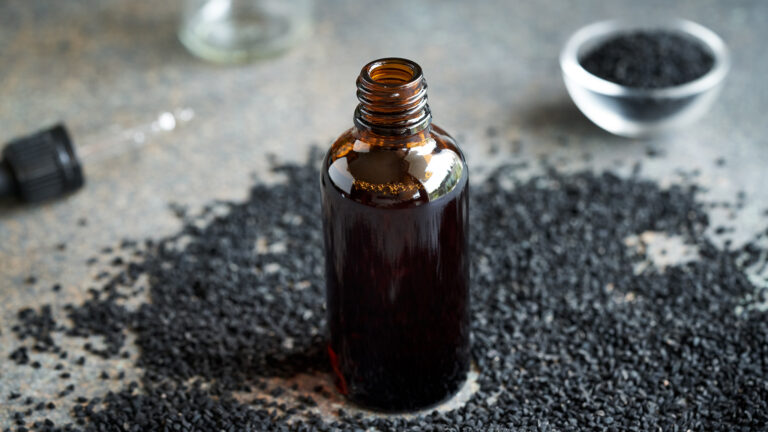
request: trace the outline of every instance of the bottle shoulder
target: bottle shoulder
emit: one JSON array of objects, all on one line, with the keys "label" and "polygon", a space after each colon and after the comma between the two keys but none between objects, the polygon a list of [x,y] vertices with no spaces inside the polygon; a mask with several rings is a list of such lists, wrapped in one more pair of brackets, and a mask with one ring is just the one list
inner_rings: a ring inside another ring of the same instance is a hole
[{"label": "bottle shoulder", "polygon": [[381,142],[364,137],[353,128],[345,132],[334,142],[323,163],[322,178],[324,188],[332,189],[350,199],[374,207],[408,207],[431,202],[447,195],[457,189],[463,189],[467,182],[468,172],[463,154],[453,138],[442,129],[434,125],[423,136],[395,145],[381,145]]}]

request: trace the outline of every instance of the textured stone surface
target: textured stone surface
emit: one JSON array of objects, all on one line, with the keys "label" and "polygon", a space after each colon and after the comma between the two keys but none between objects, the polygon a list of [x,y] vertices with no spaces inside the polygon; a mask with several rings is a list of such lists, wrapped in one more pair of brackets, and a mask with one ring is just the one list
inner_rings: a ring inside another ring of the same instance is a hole
[{"label": "textured stone surface", "polygon": [[[205,64],[185,52],[175,38],[179,2],[82,1],[56,2],[13,0],[0,4],[0,139],[6,140],[63,119],[69,125],[77,143],[108,143],[116,128],[147,126],[163,112],[189,107],[196,115],[172,132],[153,134],[144,149],[86,168],[88,184],[81,192],[61,201],[29,208],[0,203],[0,401],[12,390],[40,396],[56,394],[66,384],[48,369],[11,368],[8,358],[16,343],[8,327],[21,306],[51,303],[58,317],[64,304],[83,299],[96,270],[84,261],[123,238],[158,237],[173,232],[179,225],[168,205],[171,201],[194,209],[211,200],[244,198],[253,175],[267,182],[268,152],[283,160],[302,161],[311,142],[324,146],[350,124],[355,103],[354,80],[361,66],[372,58],[395,55],[412,58],[422,65],[430,85],[430,101],[436,121],[459,138],[468,157],[474,179],[479,180],[487,167],[512,157],[515,141],[522,141],[522,160],[545,156],[580,160],[584,152],[593,155],[583,166],[627,170],[652,147],[666,155],[646,163],[644,173],[667,183],[678,180],[677,168],[702,170],[699,182],[711,188],[705,198],[733,197],[740,190],[747,192],[747,207],[731,225],[738,226],[737,238],[762,228],[757,217],[768,205],[768,142],[764,118],[768,105],[768,59],[760,54],[768,37],[768,4],[761,1],[612,2],[582,1],[577,6],[554,0],[530,2],[360,2],[352,0],[321,3],[314,37],[282,57],[257,63],[227,67]],[[634,19],[679,16],[702,23],[719,33],[733,50],[733,68],[720,99],[702,121],[674,135],[649,141],[636,141],[610,136],[587,121],[571,104],[561,81],[557,58],[563,42],[578,27],[603,18],[622,17]],[[73,379],[79,384],[74,395],[98,395],[119,382],[95,379],[102,370],[130,369],[131,360],[90,361]],[[9,425],[5,408],[0,403],[0,428]],[[729,216],[717,209],[712,227]],[[59,295],[50,290],[54,281],[64,284]],[[82,341],[69,349],[72,362]],[[31,274],[38,278],[34,286],[23,282]],[[715,166],[718,157],[726,158],[725,166]],[[487,138],[489,126],[495,129],[495,138]]]}]

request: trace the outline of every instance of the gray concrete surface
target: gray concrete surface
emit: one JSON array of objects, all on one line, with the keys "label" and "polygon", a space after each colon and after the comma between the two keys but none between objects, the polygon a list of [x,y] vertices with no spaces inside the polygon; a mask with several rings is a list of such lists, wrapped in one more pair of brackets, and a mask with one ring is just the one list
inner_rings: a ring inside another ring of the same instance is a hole
[{"label": "gray concrete surface", "polygon": [[[579,161],[569,167],[612,168],[624,172],[650,148],[662,150],[666,156],[645,161],[644,175],[666,182],[678,181],[677,168],[702,170],[700,182],[711,188],[705,199],[732,198],[739,189],[747,192],[748,206],[730,225],[738,226],[738,236],[750,235],[766,223],[759,215],[768,207],[768,84],[768,58],[764,54],[768,33],[768,2],[699,0],[669,1],[454,1],[320,1],[314,37],[283,56],[251,64],[224,67],[205,63],[185,52],[175,37],[180,2],[6,0],[0,4],[0,140],[6,140],[63,119],[79,143],[109,142],[121,128],[148,127],[162,113],[182,109],[194,111],[194,117],[169,132],[149,134],[145,148],[87,168],[87,187],[67,199],[28,208],[0,204],[0,428],[10,426],[9,413],[18,408],[4,402],[10,390],[47,396],[64,386],[47,369],[16,368],[7,357],[17,344],[10,327],[20,306],[51,303],[59,317],[64,303],[81,301],[92,282],[94,269],[85,265],[86,259],[123,238],[162,237],[179,227],[168,205],[171,201],[195,209],[214,199],[243,199],[254,178],[269,182],[267,153],[277,154],[279,160],[304,161],[310,144],[325,146],[350,123],[356,101],[354,81],[361,66],[375,57],[396,56],[411,57],[422,65],[430,85],[430,102],[436,122],[461,139],[475,182],[493,165],[513,158],[511,141],[522,140],[523,152],[516,159],[533,159],[542,154]],[[645,141],[627,140],[604,133],[576,111],[565,92],[556,58],[567,36],[581,26],[606,17],[647,18],[677,16],[700,22],[721,34],[732,50],[733,68],[718,102],[702,121],[671,136]],[[73,380],[81,384],[74,395],[97,395],[120,383],[95,379],[100,370],[130,369],[131,360],[90,361]],[[75,354],[83,341],[61,341]],[[49,288],[55,282],[63,283],[63,294],[55,295]],[[491,125],[500,135],[491,141],[484,136]],[[23,283],[30,273],[39,277],[35,286]],[[713,213],[714,221],[727,220],[727,213]],[[713,161],[724,156],[727,165],[718,168]],[[492,142],[498,146],[500,153],[489,157]],[[585,152],[594,156],[588,163],[580,158]],[[61,241],[69,244],[66,251],[56,250]],[[86,217],[87,227],[76,223]],[[66,411],[53,414],[65,419]]]}]

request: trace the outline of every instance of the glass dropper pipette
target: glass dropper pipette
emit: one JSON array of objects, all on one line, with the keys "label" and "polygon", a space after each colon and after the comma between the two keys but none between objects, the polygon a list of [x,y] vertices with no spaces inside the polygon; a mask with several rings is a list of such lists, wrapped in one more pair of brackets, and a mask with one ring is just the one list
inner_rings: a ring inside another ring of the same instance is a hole
[{"label": "glass dropper pipette", "polygon": [[97,133],[78,136],[78,144],[76,149],[70,134],[62,123],[11,141],[4,146],[0,163],[0,197],[14,197],[23,202],[38,202],[56,198],[73,192],[81,188],[85,182],[83,164],[87,167],[132,151],[136,151],[148,144],[157,136],[174,130],[182,124],[190,121],[194,116],[194,110],[187,108],[163,112],[153,121],[128,128],[113,128]]}]

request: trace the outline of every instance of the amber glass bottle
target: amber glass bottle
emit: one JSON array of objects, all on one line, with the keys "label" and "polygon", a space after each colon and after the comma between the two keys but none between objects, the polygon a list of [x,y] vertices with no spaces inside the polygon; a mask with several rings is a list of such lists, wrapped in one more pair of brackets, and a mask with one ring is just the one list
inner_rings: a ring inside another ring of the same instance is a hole
[{"label": "amber glass bottle", "polygon": [[330,335],[329,355],[339,391],[358,404],[385,411],[413,410],[436,404],[453,394],[464,382],[469,365],[468,172],[462,152],[447,133],[432,123],[426,92],[426,84],[420,67],[412,61],[396,58],[386,58],[371,62],[363,68],[357,81],[358,106],[354,115],[354,127],[342,134],[330,148],[323,163],[321,177],[326,269],[328,323]]}]

